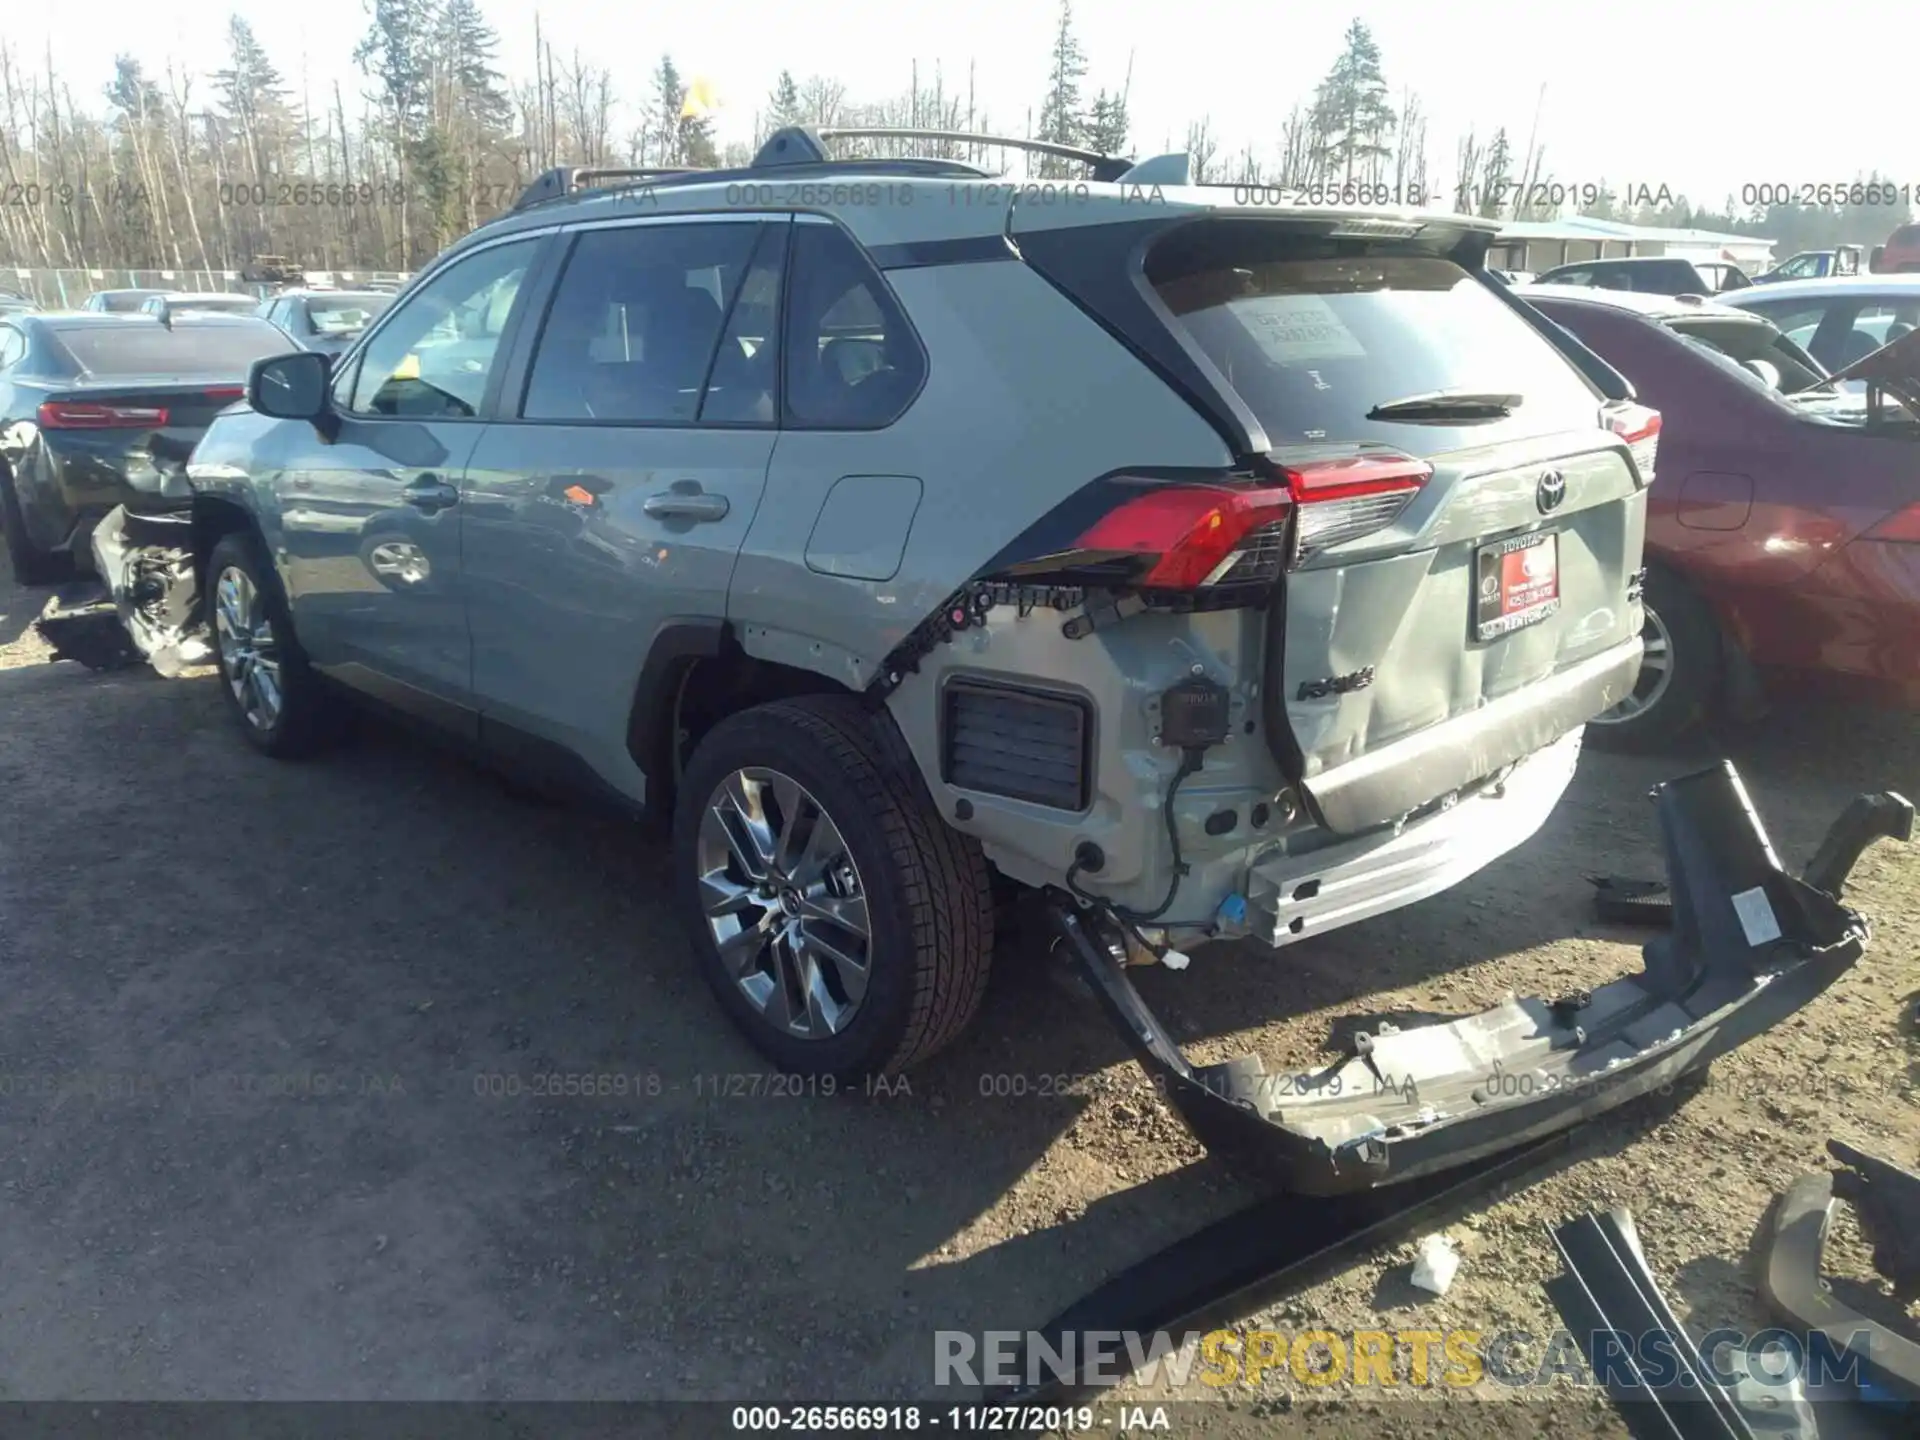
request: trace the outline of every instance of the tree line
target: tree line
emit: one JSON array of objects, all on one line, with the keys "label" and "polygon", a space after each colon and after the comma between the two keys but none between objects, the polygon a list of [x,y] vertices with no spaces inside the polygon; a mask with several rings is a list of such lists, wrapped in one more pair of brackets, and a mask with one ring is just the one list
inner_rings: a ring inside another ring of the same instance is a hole
[{"label": "tree line", "polygon": [[[480,0],[366,0],[368,27],[353,51],[360,84],[314,87],[270,58],[243,17],[230,18],[225,64],[209,76],[121,54],[110,80],[91,97],[47,58],[35,64],[0,39],[0,265],[237,270],[260,255],[319,269],[411,269],[504,208],[540,173],[556,166],[694,167],[747,164],[756,145],[782,125],[926,128],[1019,135],[1116,155],[1136,152],[1128,73],[1093,90],[1069,3],[1060,4],[1044,93],[1021,115],[992,117],[977,103],[972,66],[962,83],[912,67],[905,90],[881,99],[856,99],[841,78],[783,74],[756,110],[753,145],[717,143],[709,98],[664,54],[636,93],[576,48],[562,55],[536,17],[534,74],[507,78]],[[1353,21],[1327,74],[1266,141],[1229,151],[1204,113],[1158,148],[1185,149],[1197,182],[1327,191],[1441,206],[1494,218],[1548,219],[1570,209],[1597,216],[1765,235],[1791,250],[1881,240],[1909,211],[1879,203],[1734,203],[1710,210],[1664,192],[1624,197],[1592,186],[1569,198],[1556,187],[1536,125],[1519,146],[1506,128],[1459,138],[1444,183],[1431,172],[1426,118],[1417,94],[1389,86],[1379,46],[1364,22]],[[1047,179],[1075,175],[1076,162],[953,142],[924,145],[844,141],[840,154],[932,153]]]}]

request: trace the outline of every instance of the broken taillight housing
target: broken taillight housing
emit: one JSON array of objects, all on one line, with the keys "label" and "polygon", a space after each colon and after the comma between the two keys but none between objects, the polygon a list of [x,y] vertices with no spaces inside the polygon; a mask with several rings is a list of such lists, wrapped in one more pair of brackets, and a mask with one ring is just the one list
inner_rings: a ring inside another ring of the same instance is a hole
[{"label": "broken taillight housing", "polygon": [[1652,483],[1662,422],[1660,412],[1638,404],[1626,403],[1610,409],[1607,416],[1608,427],[1627,443],[1643,485]]},{"label": "broken taillight housing", "polygon": [[[1429,465],[1398,452],[1328,453],[1320,449],[1271,452],[1253,471],[1194,480],[1123,475],[1103,477],[1035,525],[976,578],[1099,587],[1165,595],[1186,595],[1215,606],[1251,603],[1292,567],[1325,549],[1392,524],[1433,474]],[[1068,520],[1091,510],[1099,516],[1091,522]]]},{"label": "broken taillight housing", "polygon": [[1299,510],[1292,559],[1295,566],[1318,552],[1374,532],[1393,524],[1433,475],[1430,464],[1397,452],[1335,456],[1290,457],[1286,452],[1274,452],[1267,457],[1275,472],[1284,479]]},{"label": "broken taillight housing", "polygon": [[1285,523],[1295,503],[1288,489],[1277,487],[1231,487],[1224,485],[1169,485],[1146,491],[1104,515],[1083,534],[1074,548],[1083,554],[1138,557],[1140,566],[1130,583],[1141,590],[1190,591],[1226,584],[1269,582],[1280,574],[1285,552]]}]

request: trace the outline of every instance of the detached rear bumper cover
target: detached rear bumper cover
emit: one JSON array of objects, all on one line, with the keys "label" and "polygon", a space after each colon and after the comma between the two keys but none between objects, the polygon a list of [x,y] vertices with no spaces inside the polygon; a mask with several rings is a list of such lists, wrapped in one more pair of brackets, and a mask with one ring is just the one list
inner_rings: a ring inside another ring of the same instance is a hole
[{"label": "detached rear bumper cover", "polygon": [[[1731,763],[1665,783],[1655,791],[1674,905],[1674,927],[1645,946],[1643,972],[1563,1001],[1519,997],[1478,1015],[1360,1038],[1355,1056],[1311,1075],[1269,1074],[1255,1056],[1199,1068],[1189,1064],[1091,927],[1105,922],[1063,908],[1056,914],[1084,970],[1142,1063],[1202,1143],[1226,1162],[1307,1194],[1366,1189],[1475,1161],[1590,1118],[1674,1081],[1795,1013],[1857,961],[1869,937],[1867,922],[1830,893],[1784,871]],[[1862,796],[1835,825],[1834,834],[1910,835],[1912,806],[1896,795]],[[1846,876],[1831,864],[1822,879],[1837,891]]]}]

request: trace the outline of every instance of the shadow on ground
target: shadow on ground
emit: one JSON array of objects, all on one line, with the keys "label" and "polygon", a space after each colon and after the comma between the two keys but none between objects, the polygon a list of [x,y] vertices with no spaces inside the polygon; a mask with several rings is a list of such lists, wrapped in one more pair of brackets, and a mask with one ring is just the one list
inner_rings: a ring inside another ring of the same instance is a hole
[{"label": "shadow on ground", "polygon": [[[1125,1051],[1091,1003],[1043,974],[1036,937],[1014,935],[975,1034],[892,1093],[821,1095],[782,1085],[727,1027],[702,987],[663,900],[664,852],[621,821],[527,800],[405,735],[373,725],[348,749],[305,766],[260,760],[233,736],[212,684],[44,665],[0,671],[0,975],[0,1256],[0,1394],[8,1398],[501,1398],[903,1394],[922,1388],[934,1331],[1037,1324],[1109,1272],[1250,1198],[1207,1162],[1155,1174],[1057,1143],[1099,1100],[1074,1081],[1119,1064]],[[1591,756],[1542,840],[1435,902],[1266,957],[1207,956],[1185,975],[1148,971],[1141,987],[1184,1039],[1203,1041],[1577,932],[1588,923],[1587,869],[1660,873],[1646,785],[1679,766]],[[1910,721],[1792,715],[1734,748],[1785,853],[1802,857],[1855,789],[1913,782]],[[1099,1197],[1078,1210],[1035,1208],[1051,1166]]]}]

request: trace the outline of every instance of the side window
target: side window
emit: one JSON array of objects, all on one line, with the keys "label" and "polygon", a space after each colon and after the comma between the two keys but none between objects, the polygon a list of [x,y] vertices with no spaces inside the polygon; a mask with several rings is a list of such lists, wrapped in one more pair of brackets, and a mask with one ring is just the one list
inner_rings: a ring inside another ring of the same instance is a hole
[{"label": "side window", "polygon": [[532,420],[578,420],[638,424],[693,424],[727,313],[765,227],[749,223],[698,223],[589,230],[579,234],[557,287],[535,351],[521,415]]},{"label": "side window", "polygon": [[529,239],[494,246],[453,263],[395,309],[365,351],[344,408],[359,414],[427,419],[470,418],[478,414],[508,317],[541,241]]},{"label": "side window", "polygon": [[1571,270],[1551,276],[1550,283],[1569,285],[1588,286],[1592,285],[1594,272],[1589,269]]},{"label": "side window", "polygon": [[884,427],[897,419],[921,388],[927,365],[919,341],[878,273],[857,246],[834,225],[795,224],[783,349],[785,360],[783,424],[791,428],[867,429]]},{"label": "side window", "polygon": [[10,370],[25,354],[25,336],[10,327],[0,326],[0,371]]},{"label": "side window", "polygon": [[738,293],[708,379],[699,415],[701,423],[740,425],[772,425],[777,418],[776,400],[779,348],[780,281],[791,224],[783,223],[764,226],[752,260]]}]

